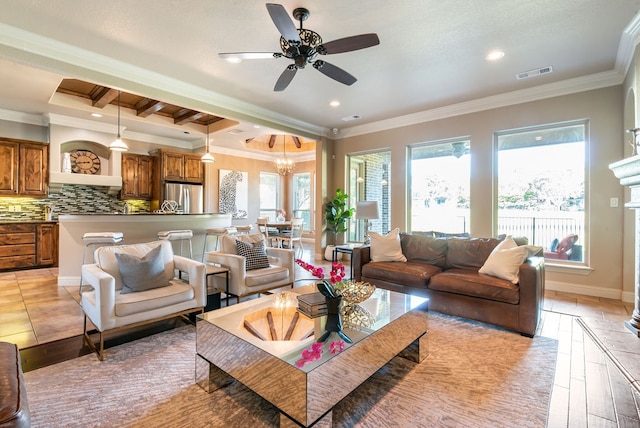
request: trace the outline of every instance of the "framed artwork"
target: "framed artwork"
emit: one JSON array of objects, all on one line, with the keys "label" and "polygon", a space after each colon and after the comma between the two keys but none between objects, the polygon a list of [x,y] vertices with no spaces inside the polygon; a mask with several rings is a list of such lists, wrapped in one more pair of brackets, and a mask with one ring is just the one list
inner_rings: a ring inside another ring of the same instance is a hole
[{"label": "framed artwork", "polygon": [[248,217],[248,172],[219,169],[219,213],[231,213],[233,219],[243,219]]}]

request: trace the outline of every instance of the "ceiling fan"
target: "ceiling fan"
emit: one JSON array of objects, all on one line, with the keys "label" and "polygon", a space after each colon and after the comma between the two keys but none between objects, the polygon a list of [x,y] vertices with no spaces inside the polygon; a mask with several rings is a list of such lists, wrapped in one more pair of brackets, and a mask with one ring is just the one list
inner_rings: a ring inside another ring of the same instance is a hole
[{"label": "ceiling fan", "polygon": [[286,58],[292,59],[294,63],[287,66],[275,84],[274,91],[283,91],[290,84],[298,69],[303,69],[308,64],[325,75],[345,85],[351,85],[357,81],[355,77],[344,70],[323,60],[315,59],[319,55],[324,55],[348,52],[371,47],[379,44],[379,39],[376,33],[362,34],[343,38],[324,43],[319,34],[311,30],[303,28],[303,21],[309,18],[310,12],[305,8],[295,8],[292,16],[301,23],[298,30],[283,6],[279,4],[267,3],[266,6],[271,18],[281,35],[280,40],[280,47],[283,52],[251,52],[219,53],[220,57],[232,62],[238,62],[243,59]]}]

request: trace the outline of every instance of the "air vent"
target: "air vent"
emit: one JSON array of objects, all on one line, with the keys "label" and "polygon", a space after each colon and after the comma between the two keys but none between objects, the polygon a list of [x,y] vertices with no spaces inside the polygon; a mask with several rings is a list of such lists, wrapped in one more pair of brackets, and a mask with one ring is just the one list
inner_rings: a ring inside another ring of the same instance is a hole
[{"label": "air vent", "polygon": [[239,129],[232,129],[227,132],[229,133],[235,135],[242,133],[244,133],[244,131]]},{"label": "air vent", "polygon": [[553,72],[552,66],[546,66],[548,67],[544,67],[537,69],[528,71],[517,74],[516,76],[518,80],[539,76],[544,74],[548,74]]},{"label": "air vent", "polygon": [[347,122],[355,120],[361,119],[361,116],[356,114],[353,115],[345,117],[342,118],[343,121]]}]

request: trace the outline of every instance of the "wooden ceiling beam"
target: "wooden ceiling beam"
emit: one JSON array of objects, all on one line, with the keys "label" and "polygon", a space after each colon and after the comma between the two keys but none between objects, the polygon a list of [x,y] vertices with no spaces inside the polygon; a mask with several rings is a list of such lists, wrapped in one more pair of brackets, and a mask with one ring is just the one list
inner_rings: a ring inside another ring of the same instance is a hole
[{"label": "wooden ceiling beam", "polygon": [[157,100],[148,99],[146,98],[137,103],[135,107],[137,116],[145,118],[157,112],[162,109],[166,104],[162,102]]},{"label": "wooden ceiling beam", "polygon": [[205,114],[197,111],[184,109],[186,110],[181,110],[174,115],[174,124],[178,125],[182,125],[186,123],[193,122],[201,118]]},{"label": "wooden ceiling beam", "polygon": [[99,108],[103,108],[107,105],[111,103],[118,95],[118,90],[106,87],[102,87],[94,93],[91,94],[92,104],[95,107]]}]

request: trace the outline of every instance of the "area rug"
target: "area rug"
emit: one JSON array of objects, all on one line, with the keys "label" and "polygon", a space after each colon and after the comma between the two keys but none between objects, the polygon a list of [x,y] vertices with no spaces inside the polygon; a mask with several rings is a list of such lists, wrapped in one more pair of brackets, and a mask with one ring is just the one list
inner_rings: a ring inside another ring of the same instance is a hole
[{"label": "area rug", "polygon": [[[557,356],[557,341],[543,337],[528,338],[487,325],[431,312],[429,328],[429,356],[419,365],[397,356],[333,409],[333,427],[545,427]],[[238,382],[209,394],[194,384],[195,327],[186,326],[108,349],[103,363],[92,354],[25,373],[26,384],[33,427],[247,427],[278,427],[279,415],[277,409]]]}]

